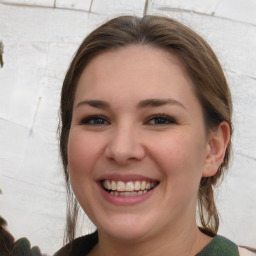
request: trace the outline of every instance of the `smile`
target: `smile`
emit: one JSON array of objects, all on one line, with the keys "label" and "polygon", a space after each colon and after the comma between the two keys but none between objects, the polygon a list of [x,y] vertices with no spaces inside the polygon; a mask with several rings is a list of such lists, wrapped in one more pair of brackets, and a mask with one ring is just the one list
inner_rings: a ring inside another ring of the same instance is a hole
[{"label": "smile", "polygon": [[125,197],[141,195],[146,193],[155,188],[159,183],[160,182],[154,181],[127,181],[129,182],[110,180],[103,180],[102,182],[101,180],[101,185],[105,191],[112,195],[116,196]]}]

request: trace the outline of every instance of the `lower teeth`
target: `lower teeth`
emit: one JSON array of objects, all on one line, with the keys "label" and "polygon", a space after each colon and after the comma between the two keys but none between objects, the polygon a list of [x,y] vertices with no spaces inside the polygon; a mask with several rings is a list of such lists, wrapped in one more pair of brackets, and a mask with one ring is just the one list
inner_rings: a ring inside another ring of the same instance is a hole
[{"label": "lower teeth", "polygon": [[141,191],[141,190],[137,192],[136,191],[130,192],[125,192],[111,191],[112,192],[107,191],[112,195],[119,196],[127,197],[131,196],[135,196],[147,193],[149,190],[147,190]]}]

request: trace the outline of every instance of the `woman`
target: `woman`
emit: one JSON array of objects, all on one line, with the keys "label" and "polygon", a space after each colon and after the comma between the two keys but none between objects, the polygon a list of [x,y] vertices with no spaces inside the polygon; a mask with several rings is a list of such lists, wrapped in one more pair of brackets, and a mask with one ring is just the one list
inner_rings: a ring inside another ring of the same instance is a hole
[{"label": "woman", "polygon": [[[185,255],[244,255],[234,243],[223,237],[217,235],[219,220],[213,194],[213,187],[218,182],[229,163],[232,129],[232,106],[229,88],[218,60],[208,44],[197,34],[185,26],[171,19],[153,16],[137,17],[123,16],[109,21],[88,35],[79,48],[67,72],[63,85],[61,99],[60,147],[69,197],[67,217],[67,239],[70,243],[59,251],[56,255],[139,255]],[[97,232],[74,240],[78,207],[78,202],[97,228]],[[201,228],[196,224],[197,203]]]}]

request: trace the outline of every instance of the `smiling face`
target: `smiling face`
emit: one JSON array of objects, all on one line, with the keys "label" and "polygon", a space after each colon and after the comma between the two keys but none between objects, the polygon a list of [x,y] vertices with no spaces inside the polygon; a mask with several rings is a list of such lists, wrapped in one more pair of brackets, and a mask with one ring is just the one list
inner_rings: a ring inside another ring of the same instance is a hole
[{"label": "smiling face", "polygon": [[80,78],[75,96],[73,115],[68,143],[68,159],[71,183],[74,193],[85,212],[98,228],[99,233],[123,240],[141,239],[159,234],[167,233],[175,229],[181,229],[187,225],[195,225],[195,217],[197,193],[200,180],[206,169],[206,159],[209,152],[209,145],[205,128],[202,108],[193,90],[193,86],[182,65],[178,58],[162,50],[147,46],[130,46],[100,54],[87,65]]}]

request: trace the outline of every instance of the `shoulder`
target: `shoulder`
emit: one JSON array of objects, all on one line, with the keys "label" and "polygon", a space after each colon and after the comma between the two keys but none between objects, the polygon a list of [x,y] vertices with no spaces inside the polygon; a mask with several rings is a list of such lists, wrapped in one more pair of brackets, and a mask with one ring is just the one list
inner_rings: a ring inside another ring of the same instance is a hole
[{"label": "shoulder", "polygon": [[74,239],[72,242],[66,245],[59,250],[53,255],[56,256],[70,256],[74,255],[79,256],[83,256],[90,252],[93,247],[97,244],[98,240],[98,235],[97,231],[93,233],[85,236]]},{"label": "shoulder", "polygon": [[212,255],[225,256],[239,256],[238,247],[237,245],[228,239],[222,236],[218,235],[216,235],[211,241],[202,251],[197,254],[197,256],[208,256]]},{"label": "shoulder", "polygon": [[256,254],[244,248],[240,247],[238,247],[239,253],[240,256],[255,256]]},{"label": "shoulder", "polygon": [[246,248],[240,247],[236,245],[236,244],[225,237],[218,235],[216,235],[212,241],[205,248],[209,250],[207,255],[210,255],[209,252],[217,252],[216,256],[217,255],[223,255],[228,256],[226,255],[235,256],[233,255],[242,256],[256,256],[256,254]]}]

